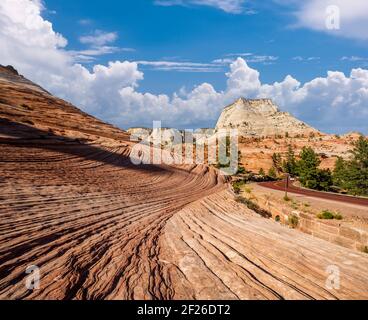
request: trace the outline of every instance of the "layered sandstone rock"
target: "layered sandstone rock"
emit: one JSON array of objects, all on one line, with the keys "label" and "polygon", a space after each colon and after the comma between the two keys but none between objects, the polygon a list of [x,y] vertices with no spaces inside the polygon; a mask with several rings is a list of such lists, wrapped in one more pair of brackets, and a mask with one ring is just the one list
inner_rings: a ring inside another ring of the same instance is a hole
[{"label": "layered sandstone rock", "polygon": [[[0,299],[277,299],[367,299],[368,276],[365,271],[368,264],[368,256],[286,228],[263,218],[236,201],[228,189],[226,177],[219,176],[216,170],[203,165],[159,166],[148,165],[134,166],[130,160],[132,144],[127,133],[90,116],[64,101],[54,97],[6,67],[0,75]],[[39,266],[41,275],[39,290],[27,290],[27,266]],[[341,283],[340,289],[326,287],[329,265],[340,269]]]},{"label": "layered sandstone rock", "polygon": [[255,136],[259,137],[266,136],[284,135],[288,134],[292,136],[301,135],[307,135],[320,133],[317,130],[298,120],[288,113],[279,111],[278,107],[269,99],[261,99],[253,100],[241,98],[234,103],[224,109],[217,123],[216,130],[223,129],[238,129],[241,136]]}]

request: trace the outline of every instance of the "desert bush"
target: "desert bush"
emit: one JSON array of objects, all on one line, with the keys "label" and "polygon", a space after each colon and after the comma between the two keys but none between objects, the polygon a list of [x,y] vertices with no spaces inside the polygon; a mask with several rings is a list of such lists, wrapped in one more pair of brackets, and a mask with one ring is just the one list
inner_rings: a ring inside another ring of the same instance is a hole
[{"label": "desert bush", "polygon": [[240,194],[242,188],[246,183],[247,182],[243,180],[239,180],[232,183],[232,185],[233,189],[236,194]]},{"label": "desert bush", "polygon": [[296,210],[297,209],[299,208],[299,204],[294,200],[292,200],[292,202],[291,207]]},{"label": "desert bush", "polygon": [[341,214],[337,212],[333,212],[328,210],[325,210],[316,216],[320,219],[325,220],[342,220],[343,218]]},{"label": "desert bush", "polygon": [[242,166],[239,166],[238,169],[237,174],[246,174],[247,173],[246,169]]},{"label": "desert bush", "polygon": [[251,194],[252,193],[252,189],[247,187],[245,187],[244,190],[246,193]]},{"label": "desert bush", "polygon": [[263,209],[257,204],[251,200],[240,196],[239,195],[236,199],[237,202],[246,205],[248,209],[249,209],[256,212],[258,214],[265,218],[271,218],[272,216],[272,214],[268,211]]},{"label": "desert bush", "polygon": [[298,227],[299,223],[299,217],[297,215],[293,214],[289,216],[288,221],[289,226],[295,229],[296,228]]}]

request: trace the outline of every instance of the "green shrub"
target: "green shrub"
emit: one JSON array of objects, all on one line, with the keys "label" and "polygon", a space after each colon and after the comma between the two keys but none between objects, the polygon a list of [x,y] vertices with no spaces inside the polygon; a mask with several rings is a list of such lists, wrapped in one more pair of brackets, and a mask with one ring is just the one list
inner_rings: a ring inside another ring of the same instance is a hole
[{"label": "green shrub", "polygon": [[328,210],[325,210],[316,216],[320,219],[325,220],[342,220],[343,218],[343,216],[339,213],[332,212]]},{"label": "green shrub", "polygon": [[238,169],[237,174],[243,174],[247,173],[246,169],[242,166],[239,166]]},{"label": "green shrub", "polygon": [[241,192],[241,188],[247,183],[243,180],[238,180],[240,181],[236,181],[232,183],[232,186],[235,193],[238,194]]},{"label": "green shrub", "polygon": [[271,218],[272,216],[272,214],[266,210],[262,209],[260,206],[249,199],[239,196],[236,199],[237,202],[246,205],[248,209],[249,209],[256,212],[258,214],[265,218]]},{"label": "green shrub", "polygon": [[291,206],[293,209],[297,210],[299,208],[299,204],[293,200]]},{"label": "green shrub", "polygon": [[299,217],[297,215],[293,214],[289,216],[288,220],[289,226],[290,226],[295,229],[299,224]]},{"label": "green shrub", "polygon": [[252,189],[250,188],[245,187],[244,190],[246,193],[251,194],[252,193]]},{"label": "green shrub", "polygon": [[336,213],[335,215],[335,219],[338,220],[343,220],[343,217],[340,213]]}]

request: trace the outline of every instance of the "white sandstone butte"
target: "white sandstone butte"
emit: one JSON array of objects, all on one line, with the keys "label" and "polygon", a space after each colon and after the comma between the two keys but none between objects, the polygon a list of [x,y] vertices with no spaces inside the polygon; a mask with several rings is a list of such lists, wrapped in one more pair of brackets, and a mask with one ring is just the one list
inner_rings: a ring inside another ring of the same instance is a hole
[{"label": "white sandstone butte", "polygon": [[287,112],[281,112],[271,99],[250,99],[240,98],[232,104],[226,107],[223,111],[216,126],[216,131],[223,129],[238,129],[239,135],[245,137],[254,136],[258,137],[267,136],[284,135],[289,134],[290,136],[303,135],[307,136],[311,134],[320,134],[320,132],[303,122],[297,119]]}]

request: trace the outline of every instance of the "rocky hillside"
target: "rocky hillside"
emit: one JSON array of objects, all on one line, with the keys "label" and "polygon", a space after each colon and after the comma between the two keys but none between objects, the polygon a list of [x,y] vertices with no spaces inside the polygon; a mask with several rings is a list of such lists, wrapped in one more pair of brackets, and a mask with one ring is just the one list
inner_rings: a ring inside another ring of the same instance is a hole
[{"label": "rocky hillside", "polygon": [[29,127],[39,129],[40,136],[56,136],[60,139],[65,138],[78,139],[92,141],[98,139],[112,139],[124,141],[129,140],[129,135],[121,130],[103,122],[83,112],[69,103],[61,99],[55,97],[39,86],[19,75],[17,71],[11,66],[5,67],[0,65],[0,117],[4,123],[5,119],[20,124],[25,124],[24,128]]},{"label": "rocky hillside", "polygon": [[[82,112],[71,104],[54,97],[38,86],[20,76],[11,67],[0,70],[0,299],[55,299],[59,300],[160,299],[367,299],[368,276],[366,272],[368,256],[284,227],[271,220],[265,219],[235,200],[225,179],[213,168],[202,165],[160,166],[147,165],[135,166],[130,162],[131,143],[126,133]],[[36,266],[41,270],[40,289],[29,291],[25,285],[28,275],[26,271],[29,266]],[[326,289],[327,269],[330,265],[339,267],[341,275],[340,290]]]},{"label": "rocky hillside", "polygon": [[255,137],[282,135],[287,134],[291,136],[315,134],[320,134],[317,130],[300,121],[292,116],[288,113],[279,111],[278,107],[270,99],[262,99],[252,100],[241,98],[224,109],[220,117],[216,126],[216,130],[230,128],[239,130],[239,135],[246,137]]}]

